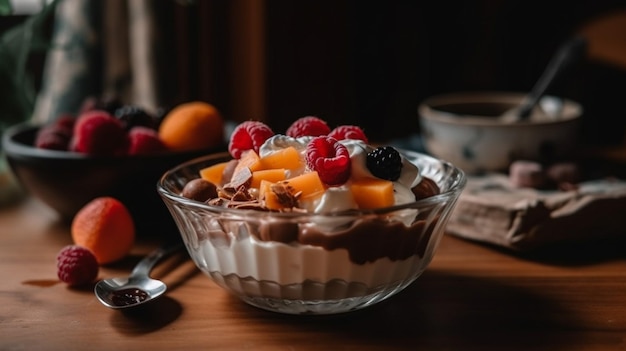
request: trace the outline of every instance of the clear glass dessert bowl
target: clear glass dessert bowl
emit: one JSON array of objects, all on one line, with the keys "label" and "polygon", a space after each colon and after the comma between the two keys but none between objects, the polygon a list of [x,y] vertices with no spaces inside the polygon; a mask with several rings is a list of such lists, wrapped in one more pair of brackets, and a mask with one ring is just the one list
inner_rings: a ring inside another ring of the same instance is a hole
[{"label": "clear glass dessert bowl", "polygon": [[433,258],[449,217],[466,182],[465,174],[452,164],[416,152],[401,150],[404,157],[416,165],[423,177],[428,177],[438,185],[440,193],[406,204],[372,210],[351,210],[327,213],[283,212],[221,207],[193,200],[180,195],[187,182],[200,177],[199,171],[215,164],[228,161],[231,157],[228,153],[213,154],[186,162],[166,172],[157,183],[157,190],[174,218],[190,256],[200,270],[220,286],[249,304],[267,310],[290,314],[334,314],[360,309],[375,304],[396,294],[413,282],[423,273]]}]

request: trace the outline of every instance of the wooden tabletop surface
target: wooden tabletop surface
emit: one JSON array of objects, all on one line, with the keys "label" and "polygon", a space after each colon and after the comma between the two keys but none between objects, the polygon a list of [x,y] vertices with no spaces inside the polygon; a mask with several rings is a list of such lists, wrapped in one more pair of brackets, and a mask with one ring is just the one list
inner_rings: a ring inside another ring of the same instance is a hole
[{"label": "wooden tabletop surface", "polygon": [[[55,261],[56,253],[71,241],[68,226],[58,221],[54,213],[36,200],[27,199],[19,204],[0,210],[0,350],[356,350],[393,349],[449,350],[626,350],[626,264],[624,246],[596,244],[549,255],[523,256],[445,235],[431,265],[417,281],[395,297],[361,311],[331,316],[295,316],[272,313],[249,306],[224,292],[205,276],[183,255],[171,258],[158,267],[153,276],[164,280],[170,286],[165,298],[128,313],[107,309],[98,302],[91,289],[72,289],[57,280]],[[100,279],[128,274],[133,264],[159,243],[142,238],[125,262],[100,269]]]}]

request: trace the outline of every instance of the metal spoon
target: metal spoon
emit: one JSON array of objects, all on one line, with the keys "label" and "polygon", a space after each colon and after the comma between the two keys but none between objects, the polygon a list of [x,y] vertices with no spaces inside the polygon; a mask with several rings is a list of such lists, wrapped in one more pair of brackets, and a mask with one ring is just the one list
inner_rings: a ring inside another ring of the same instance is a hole
[{"label": "metal spoon", "polygon": [[136,265],[129,277],[120,277],[102,280],[97,283],[94,289],[94,293],[100,302],[107,307],[114,309],[122,309],[137,306],[148,302],[160,296],[168,289],[164,282],[149,277],[150,272],[155,265],[162,259],[176,252],[184,247],[182,243],[177,243],[172,245],[162,247],[153,251]]},{"label": "metal spoon", "polygon": [[499,117],[501,120],[507,122],[515,122],[521,120],[525,120],[529,118],[534,108],[547,90],[566,69],[583,56],[586,50],[587,42],[585,38],[577,36],[564,42],[552,58],[542,74],[527,96],[524,99],[521,104],[507,111]]}]

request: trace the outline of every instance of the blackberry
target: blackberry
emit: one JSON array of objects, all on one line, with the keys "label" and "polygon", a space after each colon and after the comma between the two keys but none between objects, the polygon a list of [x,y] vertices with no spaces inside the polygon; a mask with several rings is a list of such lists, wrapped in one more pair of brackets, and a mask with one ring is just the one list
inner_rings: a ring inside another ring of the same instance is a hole
[{"label": "blackberry", "polygon": [[137,106],[131,105],[123,105],[115,110],[114,116],[121,121],[127,131],[131,129],[136,126],[140,126],[147,127],[152,129],[156,129],[156,122],[154,117],[141,108]]},{"label": "blackberry", "polygon": [[372,151],[367,154],[366,163],[367,167],[373,175],[379,178],[387,180],[394,181],[400,177],[402,168],[402,159],[398,151],[394,148],[390,146],[382,146]]}]

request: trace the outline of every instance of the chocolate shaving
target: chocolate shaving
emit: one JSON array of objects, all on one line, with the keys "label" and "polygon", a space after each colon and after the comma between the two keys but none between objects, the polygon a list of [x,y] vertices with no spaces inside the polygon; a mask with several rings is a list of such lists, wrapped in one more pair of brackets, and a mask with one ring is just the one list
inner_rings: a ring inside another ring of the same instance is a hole
[{"label": "chocolate shaving", "polygon": [[252,177],[252,172],[248,167],[244,167],[233,175],[232,179],[228,183],[224,185],[224,188],[233,188],[238,189],[242,187],[249,188],[251,183]]},{"label": "chocolate shaving", "polygon": [[228,204],[229,209],[230,208],[241,209],[246,209],[259,210],[268,211],[268,209],[257,201],[250,201],[246,202],[232,202]]},{"label": "chocolate shaving", "polygon": [[240,186],[239,188],[227,187],[225,187],[218,189],[218,193],[219,197],[233,201],[245,202],[254,200],[256,198],[251,195],[248,189],[244,186]]},{"label": "chocolate shaving", "polygon": [[292,192],[294,189],[283,183],[277,183],[270,186],[270,190],[277,196],[277,201],[285,208],[291,208],[298,207],[298,200],[303,192],[298,192],[294,194]]},{"label": "chocolate shaving", "polygon": [[223,207],[227,200],[223,199],[225,198],[218,197],[218,198],[211,199],[205,202],[209,205]]}]

